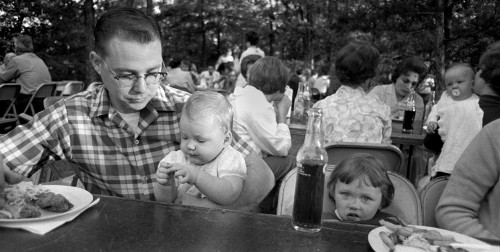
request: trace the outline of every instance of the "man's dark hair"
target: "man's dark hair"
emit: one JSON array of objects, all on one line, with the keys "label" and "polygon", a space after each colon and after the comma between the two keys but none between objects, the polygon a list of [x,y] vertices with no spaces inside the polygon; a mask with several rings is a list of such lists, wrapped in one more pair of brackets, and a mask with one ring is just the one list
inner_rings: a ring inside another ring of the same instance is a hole
[{"label": "man's dark hair", "polygon": [[366,80],[375,76],[380,56],[379,51],[374,47],[368,43],[364,42],[351,42],[340,50],[337,55],[337,58],[335,64],[335,70],[338,78],[342,84],[356,87],[362,84]]},{"label": "man's dark hair", "polygon": [[246,33],[246,42],[247,40],[250,44],[251,45],[255,46],[257,45],[259,41],[259,37],[257,33],[253,31],[249,31],[251,32]]},{"label": "man's dark hair", "polygon": [[28,35],[20,35],[14,38],[15,42],[16,40],[15,47],[16,53],[20,54],[28,52],[33,52],[34,48],[33,46],[32,37]]},{"label": "man's dark hair", "polygon": [[500,95],[500,41],[490,45],[480,58],[478,66],[481,70],[480,77],[484,79],[484,80],[497,95]]},{"label": "man's dark hair", "polygon": [[162,36],[158,25],[154,18],[137,9],[124,7],[122,8],[117,8],[104,13],[98,20],[94,29],[95,47],[95,51],[101,55],[106,55],[106,45],[112,38],[117,37],[121,39],[143,43],[148,43],[157,40],[161,41]]}]

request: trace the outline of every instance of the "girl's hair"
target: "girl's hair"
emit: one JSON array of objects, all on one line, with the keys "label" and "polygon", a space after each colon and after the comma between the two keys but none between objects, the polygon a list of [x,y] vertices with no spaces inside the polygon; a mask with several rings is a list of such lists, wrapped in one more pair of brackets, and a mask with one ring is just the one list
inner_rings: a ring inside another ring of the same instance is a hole
[{"label": "girl's hair", "polygon": [[327,185],[329,189],[329,197],[334,200],[335,188],[336,183],[340,182],[348,184],[357,179],[361,179],[365,184],[373,187],[380,188],[382,195],[381,208],[385,208],[389,206],[394,196],[394,187],[386,172],[383,168],[382,164],[378,159],[371,155],[362,153],[364,154],[355,154],[339,163],[335,168],[330,177]]},{"label": "girl's hair", "polygon": [[[213,122],[221,128],[224,133],[230,132],[232,125],[233,112],[231,104],[228,101],[222,94],[212,91],[197,91],[192,94],[188,99],[185,104],[182,111],[182,116],[186,116],[191,120],[203,117],[203,118],[207,118]],[[214,130],[212,129],[206,129],[209,130]]]}]

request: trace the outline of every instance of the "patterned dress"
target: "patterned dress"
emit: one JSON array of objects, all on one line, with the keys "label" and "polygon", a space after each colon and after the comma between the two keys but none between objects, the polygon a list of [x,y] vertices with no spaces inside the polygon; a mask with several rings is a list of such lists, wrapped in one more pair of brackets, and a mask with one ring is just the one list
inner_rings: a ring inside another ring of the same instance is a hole
[{"label": "patterned dress", "polygon": [[391,126],[390,107],[382,102],[376,97],[367,95],[361,87],[353,88],[343,85],[338,89],[336,93],[316,103],[314,107],[323,109],[323,122],[325,142],[327,144],[341,142],[355,142],[384,143],[391,144],[390,138],[392,130]]}]

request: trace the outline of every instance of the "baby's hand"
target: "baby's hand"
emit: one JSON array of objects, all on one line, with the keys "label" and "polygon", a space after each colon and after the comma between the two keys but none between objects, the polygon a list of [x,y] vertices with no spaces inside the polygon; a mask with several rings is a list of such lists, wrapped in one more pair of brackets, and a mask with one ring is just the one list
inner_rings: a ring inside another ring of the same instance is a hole
[{"label": "baby's hand", "polygon": [[197,181],[200,171],[199,169],[191,165],[185,164],[180,164],[177,163],[173,164],[169,164],[172,166],[166,170],[168,173],[175,172],[175,177],[179,177],[179,182],[182,183],[187,183],[193,185],[195,185]]},{"label": "baby's hand", "polygon": [[433,121],[431,121],[427,123],[427,132],[430,133],[434,133],[438,126],[438,123]]},{"label": "baby's hand", "polygon": [[172,164],[166,163],[160,163],[159,167],[156,173],[157,182],[162,185],[170,185],[169,180],[173,180],[174,178],[174,173],[167,170],[171,167],[172,167]]}]

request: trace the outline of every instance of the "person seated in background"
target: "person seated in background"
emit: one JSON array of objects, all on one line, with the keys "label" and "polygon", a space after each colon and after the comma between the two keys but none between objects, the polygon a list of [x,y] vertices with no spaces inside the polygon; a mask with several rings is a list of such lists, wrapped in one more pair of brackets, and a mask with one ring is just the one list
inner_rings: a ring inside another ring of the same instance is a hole
[{"label": "person seated in background", "polygon": [[169,64],[171,68],[166,78],[166,83],[171,86],[182,90],[191,93],[195,92],[195,85],[192,77],[189,71],[184,71],[181,67],[183,59],[182,55],[174,55]]},{"label": "person seated in background", "polygon": [[230,47],[228,47],[224,49],[224,53],[221,55],[219,57],[215,64],[215,69],[218,69],[221,64],[229,63],[230,62],[234,62],[234,58],[232,55],[232,51]]},{"label": "person seated in background", "polygon": [[[396,67],[391,77],[393,84],[376,86],[371,90],[369,94],[378,97],[381,101],[390,106],[391,110],[391,114],[393,118],[399,119],[403,118],[402,100],[409,94],[411,88],[415,88],[428,70],[424,62],[420,58],[413,56],[403,59]],[[423,99],[420,95],[416,94],[415,99],[416,111],[415,120],[423,120],[424,110],[424,104]]]},{"label": "person seated in background", "polygon": [[[231,205],[241,193],[244,179],[246,178],[246,168],[243,155],[230,146],[232,139],[231,126],[233,114],[231,106],[223,95],[210,91],[198,91],[189,97],[183,108],[180,121],[181,143],[181,150],[171,152],[161,160],[156,174],[155,199],[168,202],[176,200],[182,204],[182,197],[186,194],[201,199],[206,198],[217,205]],[[178,195],[172,195],[172,186],[176,187],[176,180],[181,184],[178,188]],[[173,176],[169,184],[169,173]]]},{"label": "person seated in background", "polygon": [[393,200],[395,189],[388,175],[381,162],[373,156],[368,154],[355,154],[350,157],[345,159],[338,164],[332,172],[327,182],[328,194],[330,198],[335,204],[336,209],[332,212],[327,212],[323,213],[322,220],[333,220],[373,225],[380,225],[379,221],[385,219],[396,218],[392,215],[381,211],[380,210],[389,206]]},{"label": "person seated in background", "polygon": [[238,76],[236,84],[242,86],[246,85],[246,81],[244,78],[243,74],[241,74],[242,70],[242,60],[246,57],[250,55],[257,55],[261,57],[265,57],[265,53],[258,47],[259,37],[257,33],[253,31],[250,31],[245,34],[246,40],[246,50],[239,57],[240,48],[235,46],[234,54],[235,58],[234,59],[234,70]]},{"label": "person seated in background", "polygon": [[474,91],[479,97],[479,106],[484,112],[482,125],[483,127],[500,117],[500,41],[489,46],[485,53],[480,58],[474,84]]},{"label": "person seated in background", "polygon": [[[456,64],[449,67],[444,74],[444,81],[446,89],[437,104],[433,106],[426,123],[428,133],[435,134],[442,139],[444,144],[438,155],[435,165],[431,169],[430,175],[433,178],[441,176],[450,175],[456,162],[470,142],[482,127],[482,120],[483,112],[480,108],[478,103],[479,99],[473,92],[474,71],[470,65],[466,64]],[[429,149],[436,149],[431,146],[425,145]]]},{"label": "person seated in background", "polygon": [[324,99],[317,102],[313,107],[322,109],[323,113],[323,119],[325,143],[354,142],[384,143],[388,144],[392,143],[390,138],[392,130],[391,125],[390,108],[376,97],[370,96],[365,93],[365,89],[369,79],[375,76],[380,54],[377,49],[368,43],[360,42],[351,42],[338,52],[335,64],[335,68],[338,78],[342,84],[335,94],[330,95]]},{"label": "person seated in background", "polygon": [[[456,163],[453,171],[436,208],[436,220],[439,227],[473,237],[477,238],[500,239],[500,140],[500,120],[497,119],[481,129],[474,139],[472,140]],[[480,75],[479,71],[476,76]]]},{"label": "person seated in background", "polygon": [[[253,64],[247,73],[248,84],[244,87],[236,87],[233,93],[228,98],[235,112],[234,116],[233,127],[234,131],[254,149],[264,160],[272,170],[276,181],[279,182],[295,165],[295,157],[287,157],[291,144],[291,137],[289,129],[286,123],[286,115],[291,105],[291,101],[285,94],[286,85],[289,78],[289,72],[286,66],[278,59],[274,57],[264,57]],[[274,213],[277,202],[277,184],[268,197],[270,204],[269,211]]]},{"label": "person seated in background", "polygon": [[214,67],[210,65],[209,65],[207,69],[200,74],[200,84],[199,88],[204,88],[202,89],[208,88],[212,88],[214,83],[218,82],[220,78],[220,73],[217,71],[215,71]]},{"label": "person seated in background", "polygon": [[28,35],[19,35],[13,39],[14,41],[15,51],[17,56],[13,58],[2,72],[0,72],[0,83],[16,82],[21,85],[21,90],[16,99],[15,106],[19,114],[23,112],[32,95],[39,86],[44,83],[51,82],[52,80],[49,70],[45,62],[32,52],[34,51],[32,37]]},{"label": "person seated in background", "polygon": [[262,58],[262,56],[253,54],[254,55],[249,55],[242,59],[240,64],[241,66],[241,71],[240,76],[241,74],[242,78],[237,78],[235,85],[236,86],[238,86],[243,87],[247,85],[247,77],[248,69],[258,60]]},{"label": "person seated in background", "polygon": [[6,53],[3,59],[3,63],[4,64],[0,65],[0,73],[5,70],[6,67],[11,60],[11,59],[15,57],[17,55],[13,52],[10,52]]}]

